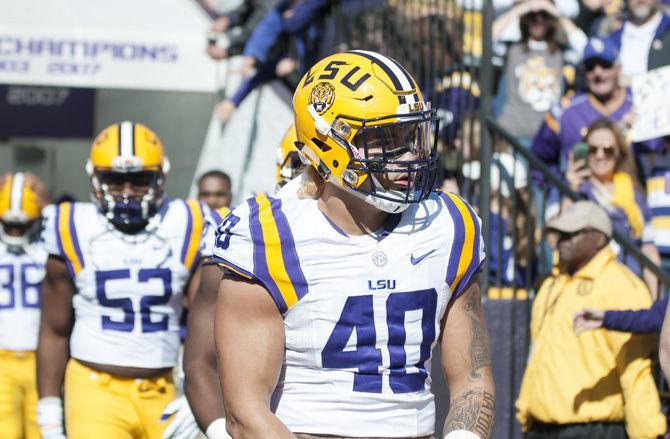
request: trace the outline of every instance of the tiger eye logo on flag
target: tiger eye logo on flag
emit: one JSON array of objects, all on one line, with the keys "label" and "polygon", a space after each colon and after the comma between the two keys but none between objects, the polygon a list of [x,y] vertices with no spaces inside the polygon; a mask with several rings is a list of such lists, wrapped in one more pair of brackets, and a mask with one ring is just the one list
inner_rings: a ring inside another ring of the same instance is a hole
[{"label": "tiger eye logo on flag", "polygon": [[313,106],[319,115],[324,114],[333,104],[335,96],[335,89],[332,84],[325,82],[319,82],[312,90],[309,97],[308,103]]}]

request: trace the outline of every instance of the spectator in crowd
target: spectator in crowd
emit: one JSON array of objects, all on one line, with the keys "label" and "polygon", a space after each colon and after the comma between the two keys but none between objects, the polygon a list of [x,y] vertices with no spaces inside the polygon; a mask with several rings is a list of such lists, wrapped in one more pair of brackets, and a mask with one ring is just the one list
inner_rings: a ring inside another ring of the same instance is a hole
[{"label": "spectator in crowd", "polygon": [[639,334],[652,333],[658,334],[661,330],[668,305],[668,300],[670,296],[666,295],[661,300],[657,301],[649,308],[638,310],[608,310],[604,311],[596,308],[586,308],[576,313],[573,319],[573,327],[576,333],[580,334],[585,331],[602,328],[610,330],[635,333]]},{"label": "spectator in crowd", "polygon": [[619,51],[619,58],[622,69],[624,83],[628,84],[633,76],[647,72],[649,65],[649,58],[652,47],[660,45],[660,41],[670,30],[670,17],[659,9],[659,0],[627,0],[628,15],[622,27],[610,34],[608,38]]},{"label": "spectator in crowd", "polygon": [[586,33],[591,36],[605,37],[622,26],[625,12],[625,4],[624,0],[582,0],[579,14],[575,19],[575,24],[581,28]]},{"label": "spectator in crowd", "polygon": [[[569,47],[580,56],[587,41],[586,35],[567,18],[563,17],[557,7],[550,0],[527,0],[518,3],[493,22],[493,35],[494,41],[506,43],[505,30],[515,26],[520,30],[520,40],[514,36],[510,38],[514,41],[500,46],[506,49],[505,64],[500,92],[504,93],[505,104],[498,119],[499,124],[520,140],[523,145],[529,146],[542,121],[544,115],[552,106],[558,102],[564,91],[562,71],[573,71],[568,76],[574,77],[574,70],[569,68],[566,62],[566,51]],[[567,45],[562,37],[561,30],[567,35]]]},{"label": "spectator in crowd", "polygon": [[547,232],[557,235],[558,265],[542,285],[533,303],[531,319],[531,352],[521,385],[520,395],[516,403],[518,419],[528,439],[565,437],[612,438],[641,437],[656,438],[666,432],[666,421],[660,409],[660,401],[651,369],[651,361],[647,356],[656,348],[653,340],[645,336],[599,330],[579,337],[572,329],[572,320],[575,313],[585,307],[596,307],[604,309],[637,309],[651,306],[651,298],[643,282],[617,261],[614,253],[608,244],[612,234],[612,225],[606,212],[592,201],[580,201],[568,207],[547,225]]},{"label": "spectator in crowd", "polygon": [[469,161],[475,153],[474,149],[478,147],[479,141],[472,138],[478,137],[479,131],[478,127],[473,130],[479,105],[480,90],[479,85],[473,78],[471,74],[461,68],[456,67],[447,71],[434,85],[434,95],[432,103],[437,108],[437,114],[440,119],[438,138],[440,156],[442,164],[443,190],[459,193],[457,180],[461,175],[460,165],[464,160]]},{"label": "spectator in crowd", "polygon": [[604,117],[613,121],[623,123],[633,108],[632,92],[618,85],[620,67],[617,63],[618,50],[609,39],[591,38],[585,48],[582,63],[588,91],[569,98],[565,97],[548,112],[533,142],[532,151],[548,165],[556,170],[564,168],[573,145],[581,141],[588,127],[597,120]]},{"label": "spectator in crowd", "polygon": [[646,181],[647,203],[651,210],[652,222],[654,229],[654,240],[660,254],[663,267],[666,271],[670,271],[670,136],[664,136],[658,144],[647,143],[634,145],[636,149],[635,153],[637,164],[640,169],[640,173]]},{"label": "spectator in crowd", "polygon": [[[651,213],[648,208],[643,194],[639,191],[635,179],[635,172],[630,172],[634,166],[622,133],[615,123],[603,117],[588,127],[584,140],[588,147],[588,155],[586,159],[574,160],[574,155],[570,152],[566,174],[566,179],[572,190],[580,193],[606,210],[614,228],[640,246],[643,253],[656,264],[660,264],[660,257],[654,241],[654,233],[651,223]],[[627,265],[637,275],[643,275],[639,262],[635,258],[618,250],[618,259]],[[655,299],[657,291],[657,278],[650,271],[644,270],[644,280]],[[562,203],[564,208],[573,202],[565,196]]]},{"label": "spectator in crowd", "polygon": [[229,207],[232,199],[231,184],[231,179],[226,173],[218,170],[212,170],[205,173],[198,179],[197,184],[198,192],[197,199],[208,206],[211,210],[216,210],[222,207]]},{"label": "spectator in crowd", "polygon": [[[511,154],[503,152],[492,155],[492,165],[490,175],[491,194],[490,237],[491,244],[488,249],[488,256],[490,284],[505,287],[530,285],[535,269],[532,234],[528,232],[534,228],[534,204],[530,202],[530,195],[528,189],[528,174],[526,166]],[[479,161],[465,162],[462,171],[464,177],[473,182],[479,181],[481,174],[481,166]]]},{"label": "spectator in crowd", "polygon": [[[223,123],[227,122],[244,99],[258,86],[274,79],[288,76],[295,71],[300,75],[304,74],[305,65],[311,65],[310,57],[315,57],[313,45],[318,38],[318,19],[330,5],[329,0],[285,0],[269,10],[256,27],[245,44],[239,71],[246,78],[231,98],[223,100],[215,109],[218,119]],[[292,42],[296,52],[296,57],[289,56],[287,38],[292,36]]]},{"label": "spectator in crowd", "polygon": [[241,55],[247,40],[261,20],[270,9],[275,6],[278,0],[244,0],[238,7],[231,11],[219,15],[213,21],[209,31],[207,52],[209,56],[216,60],[222,60],[234,56]]}]

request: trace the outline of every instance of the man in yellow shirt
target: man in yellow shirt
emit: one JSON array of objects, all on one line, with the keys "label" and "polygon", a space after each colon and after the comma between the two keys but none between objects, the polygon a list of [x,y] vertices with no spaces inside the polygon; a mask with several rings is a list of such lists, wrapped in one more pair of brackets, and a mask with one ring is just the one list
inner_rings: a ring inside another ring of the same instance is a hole
[{"label": "man in yellow shirt", "polygon": [[651,371],[651,362],[647,356],[656,348],[654,338],[598,329],[577,335],[571,327],[574,314],[585,307],[605,309],[639,309],[651,306],[651,297],[644,283],[622,264],[618,263],[609,243],[612,233],[612,225],[606,213],[594,203],[581,201],[573,204],[547,225],[548,232],[556,234],[559,264],[541,286],[533,304],[531,322],[531,345],[529,359],[516,405],[518,419],[528,439],[582,437],[595,438],[655,438],[666,433],[666,421],[660,410],[660,400]]}]

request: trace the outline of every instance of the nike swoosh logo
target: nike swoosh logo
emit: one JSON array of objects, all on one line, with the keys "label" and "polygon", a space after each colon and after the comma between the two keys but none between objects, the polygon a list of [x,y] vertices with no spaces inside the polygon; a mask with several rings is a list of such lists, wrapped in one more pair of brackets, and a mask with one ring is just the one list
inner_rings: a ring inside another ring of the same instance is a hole
[{"label": "nike swoosh logo", "polygon": [[436,250],[434,249],[427,253],[416,258],[412,255],[411,254],[410,260],[412,265],[416,265],[433,253]]}]

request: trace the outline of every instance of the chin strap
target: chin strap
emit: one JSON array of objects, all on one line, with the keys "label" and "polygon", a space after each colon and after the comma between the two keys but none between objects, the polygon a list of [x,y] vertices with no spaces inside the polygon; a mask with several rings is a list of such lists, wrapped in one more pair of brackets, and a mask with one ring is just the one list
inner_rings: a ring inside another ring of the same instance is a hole
[{"label": "chin strap", "polygon": [[[334,177],[330,173],[327,180],[337,187],[349,193],[382,211],[393,214],[403,212],[409,207],[409,203],[405,203],[382,199],[373,195],[362,192],[349,187],[340,185]],[[375,184],[379,187],[381,187],[380,183],[373,175],[372,178]],[[385,194],[394,194],[399,192],[395,191],[385,190]]]}]

